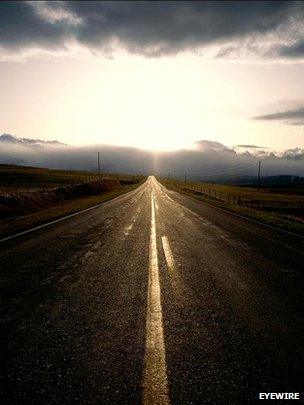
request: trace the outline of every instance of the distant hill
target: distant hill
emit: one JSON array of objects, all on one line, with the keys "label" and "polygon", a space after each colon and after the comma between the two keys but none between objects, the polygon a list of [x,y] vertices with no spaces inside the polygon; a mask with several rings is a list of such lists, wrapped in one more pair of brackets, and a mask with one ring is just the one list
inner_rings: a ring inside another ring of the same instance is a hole
[{"label": "distant hill", "polygon": [[22,145],[37,146],[41,145],[46,146],[61,146],[66,145],[56,140],[48,141],[40,140],[40,139],[20,138],[14,136],[10,134],[4,134],[0,135],[0,143],[3,143],[8,144],[6,143],[13,144]]},{"label": "distant hill", "polygon": [[[275,176],[263,177],[260,181],[260,185],[266,187],[304,187],[304,176],[284,175],[277,175]],[[240,185],[253,186],[257,186],[258,182],[256,177],[247,176],[231,179],[225,182],[228,184]]]},{"label": "distant hill", "polygon": [[304,177],[300,176],[284,175],[277,175],[279,176],[274,176],[263,178],[260,183],[264,186],[272,187],[295,187],[304,186]]}]

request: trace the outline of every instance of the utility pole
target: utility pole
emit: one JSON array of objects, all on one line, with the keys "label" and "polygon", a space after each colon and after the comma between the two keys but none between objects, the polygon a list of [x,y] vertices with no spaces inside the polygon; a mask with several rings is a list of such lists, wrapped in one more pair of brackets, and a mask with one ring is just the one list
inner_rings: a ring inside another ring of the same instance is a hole
[{"label": "utility pole", "polygon": [[261,167],[261,161],[259,161],[258,164],[258,175],[257,179],[258,185],[258,190],[260,187],[260,181]]},{"label": "utility pole", "polygon": [[187,172],[188,171],[184,170],[184,183],[186,183],[187,179]]},{"label": "utility pole", "polygon": [[100,174],[100,152],[98,152],[97,161],[98,159],[98,174]]}]

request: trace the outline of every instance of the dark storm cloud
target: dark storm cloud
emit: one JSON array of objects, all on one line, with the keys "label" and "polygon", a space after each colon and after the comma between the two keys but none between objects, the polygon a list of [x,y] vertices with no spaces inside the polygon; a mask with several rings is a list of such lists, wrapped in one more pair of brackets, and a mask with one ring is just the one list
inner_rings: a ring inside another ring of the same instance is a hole
[{"label": "dark storm cloud", "polygon": [[67,2],[67,7],[77,15],[82,17],[85,24],[78,30],[78,38],[84,42],[97,45],[101,39],[114,35],[135,48],[142,50],[148,49],[152,50],[167,51],[222,40],[257,32],[267,32],[277,28],[292,15],[296,8],[295,4],[286,2],[165,2],[152,1],[154,2],[111,2],[107,3],[95,2]]},{"label": "dark storm cloud", "polygon": [[304,56],[304,39],[301,40],[290,46],[283,47],[280,51],[280,55],[284,57],[296,58]]},{"label": "dark storm cloud", "polygon": [[12,1],[8,2],[0,2],[0,46],[7,48],[14,48],[21,49],[25,47],[36,46],[51,48],[55,48],[62,45],[65,37],[68,33],[66,28],[61,24],[53,24],[43,19],[35,12],[33,7],[28,2],[16,2]]},{"label": "dark storm cloud", "polygon": [[304,123],[304,107],[298,107],[298,108],[290,110],[277,112],[275,113],[257,116],[252,119],[258,120],[273,121],[279,120],[277,121],[283,121],[291,125],[303,125]]},{"label": "dark storm cloud", "polygon": [[148,55],[156,55],[165,53],[175,53],[183,49],[192,48],[215,43],[229,43],[229,41],[253,35],[280,32],[281,28],[289,24],[303,21],[304,6],[302,2],[278,1],[230,1],[181,1],[177,2],[165,1],[117,2],[71,1],[67,2],[48,2],[42,3],[20,2],[0,2],[0,46],[10,49],[18,49],[26,47],[40,47],[50,49],[63,47],[70,40],[75,40],[91,49],[106,47],[114,39],[131,51]]}]

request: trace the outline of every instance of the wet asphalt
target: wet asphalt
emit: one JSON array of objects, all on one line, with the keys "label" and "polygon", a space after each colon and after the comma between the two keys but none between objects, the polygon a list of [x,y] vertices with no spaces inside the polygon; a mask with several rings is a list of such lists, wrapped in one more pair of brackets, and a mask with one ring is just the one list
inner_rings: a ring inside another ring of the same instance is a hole
[{"label": "wet asphalt", "polygon": [[[147,301],[149,287],[149,275],[151,220],[151,195],[154,194],[157,247],[165,355],[169,397],[171,404],[238,404],[254,402],[260,392],[300,392],[304,401],[303,276],[304,239],[260,225],[210,206],[192,198],[166,189],[152,177],[135,190],[78,216],[0,244],[1,326],[1,385],[0,402],[6,404],[140,404],[143,397],[143,376],[145,369]],[[164,236],[169,243],[172,261],[168,262],[163,245]]]}]

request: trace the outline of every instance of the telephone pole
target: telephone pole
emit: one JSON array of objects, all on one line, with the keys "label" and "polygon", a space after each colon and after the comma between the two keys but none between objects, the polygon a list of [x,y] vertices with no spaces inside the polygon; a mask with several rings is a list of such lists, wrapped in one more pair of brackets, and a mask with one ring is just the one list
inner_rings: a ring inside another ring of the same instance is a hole
[{"label": "telephone pole", "polygon": [[98,162],[97,161],[98,165],[98,174],[100,174],[100,152],[98,152],[97,160]]},{"label": "telephone pole", "polygon": [[260,186],[260,182],[261,168],[261,161],[259,161],[258,164],[258,178],[257,176],[258,190]]}]

